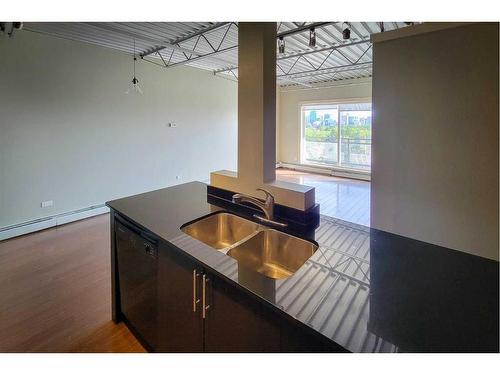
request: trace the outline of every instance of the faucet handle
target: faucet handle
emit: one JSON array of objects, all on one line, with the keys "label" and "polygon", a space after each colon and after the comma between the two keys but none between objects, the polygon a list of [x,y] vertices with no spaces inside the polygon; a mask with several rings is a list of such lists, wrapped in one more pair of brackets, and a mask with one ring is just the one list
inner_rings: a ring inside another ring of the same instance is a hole
[{"label": "faucet handle", "polygon": [[258,188],[255,190],[260,191],[261,191],[265,193],[266,197],[266,202],[270,201],[273,202],[274,202],[274,196],[267,190],[262,188]]}]

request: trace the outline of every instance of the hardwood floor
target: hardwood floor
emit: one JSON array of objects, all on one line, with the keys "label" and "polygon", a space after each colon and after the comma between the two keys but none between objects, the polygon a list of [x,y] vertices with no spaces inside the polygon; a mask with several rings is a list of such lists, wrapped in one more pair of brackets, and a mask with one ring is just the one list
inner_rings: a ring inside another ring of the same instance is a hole
[{"label": "hardwood floor", "polygon": [[284,169],[277,169],[277,179],[311,186],[316,188],[316,200],[320,205],[321,214],[366,226],[370,226],[370,182],[302,172]]},{"label": "hardwood floor", "polygon": [[[123,323],[116,325],[111,321],[109,214],[106,214],[85,220],[0,242],[0,352],[145,352],[143,348]],[[283,170],[277,170],[278,179],[300,183],[316,187],[316,196],[323,214],[366,225],[369,225],[369,183],[326,176]]]},{"label": "hardwood floor", "polygon": [[144,352],[142,347],[123,324],[115,325],[111,320],[109,214],[77,222],[0,242],[0,352]]}]

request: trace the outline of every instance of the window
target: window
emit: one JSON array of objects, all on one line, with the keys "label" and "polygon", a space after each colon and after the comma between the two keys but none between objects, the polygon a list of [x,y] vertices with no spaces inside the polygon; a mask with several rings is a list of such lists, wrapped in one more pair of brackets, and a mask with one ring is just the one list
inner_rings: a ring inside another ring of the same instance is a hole
[{"label": "window", "polygon": [[302,163],[336,166],[354,170],[370,171],[371,165],[371,103],[351,103],[347,104],[336,104],[304,105],[301,110],[302,126],[301,159]]}]

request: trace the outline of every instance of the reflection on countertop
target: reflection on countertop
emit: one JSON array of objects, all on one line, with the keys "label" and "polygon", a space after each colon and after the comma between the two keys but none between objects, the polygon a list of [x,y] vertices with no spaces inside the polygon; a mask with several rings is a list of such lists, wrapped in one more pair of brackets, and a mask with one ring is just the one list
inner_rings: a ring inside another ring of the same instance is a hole
[{"label": "reflection on countertop", "polygon": [[302,267],[289,278],[274,280],[241,265],[234,259],[214,250],[184,233],[169,241],[173,244],[209,266],[216,271],[251,291],[288,314],[353,352],[395,352],[398,348],[393,344],[372,333],[367,329],[369,317],[370,255],[370,236],[368,228],[347,223],[323,216],[316,232],[316,240],[321,246],[305,263]]},{"label": "reflection on countertop", "polygon": [[498,352],[498,262],[493,261],[328,217],[322,215],[318,227],[308,234],[290,233],[317,242],[320,248],[289,278],[274,280],[243,266],[234,259],[185,234],[179,229],[183,224],[217,211],[226,210],[248,218],[250,213],[215,205],[213,199],[208,204],[206,185],[201,183],[189,183],[108,202],[109,206],[198,260],[220,275],[259,297],[261,301],[279,309],[352,352],[449,351]]}]

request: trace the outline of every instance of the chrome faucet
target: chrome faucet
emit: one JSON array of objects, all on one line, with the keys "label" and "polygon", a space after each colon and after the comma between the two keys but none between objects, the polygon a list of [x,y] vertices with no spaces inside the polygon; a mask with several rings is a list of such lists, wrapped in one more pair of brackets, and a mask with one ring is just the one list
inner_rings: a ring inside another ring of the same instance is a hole
[{"label": "chrome faucet", "polygon": [[266,223],[281,226],[287,226],[287,224],[274,221],[274,207],[275,201],[273,195],[268,191],[262,188],[258,188],[257,191],[261,191],[265,193],[265,200],[258,199],[251,196],[239,193],[233,195],[232,198],[233,203],[248,202],[260,208],[264,212],[265,218],[258,215],[254,215],[254,217]]},{"label": "chrome faucet", "polygon": [[266,196],[265,201],[255,198],[251,196],[239,193],[233,195],[232,198],[233,203],[248,202],[260,208],[264,212],[266,219],[270,220],[274,220],[274,198],[270,192],[261,188],[255,190],[264,192]]}]

